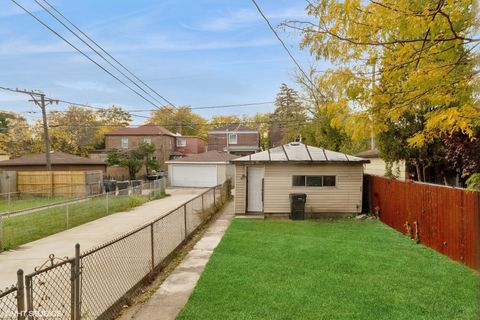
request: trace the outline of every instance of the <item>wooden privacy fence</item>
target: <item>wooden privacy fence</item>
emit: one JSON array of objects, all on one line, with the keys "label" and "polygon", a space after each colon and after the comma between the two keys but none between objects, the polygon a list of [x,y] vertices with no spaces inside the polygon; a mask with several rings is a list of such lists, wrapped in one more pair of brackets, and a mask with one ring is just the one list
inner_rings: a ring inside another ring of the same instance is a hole
[{"label": "wooden privacy fence", "polygon": [[50,172],[46,171],[26,171],[24,172],[17,172],[17,192],[19,193],[45,195],[49,194],[62,196],[69,195],[74,195],[78,196],[83,195],[94,195],[102,192],[102,187],[103,175],[101,171],[54,171]]},{"label": "wooden privacy fence", "polygon": [[372,210],[378,210],[382,222],[399,231],[409,235],[413,238],[417,238],[419,242],[455,260],[463,263],[470,267],[480,270],[480,192],[467,191],[463,189],[420,183],[406,182],[374,176],[370,176],[370,184],[371,206]]}]

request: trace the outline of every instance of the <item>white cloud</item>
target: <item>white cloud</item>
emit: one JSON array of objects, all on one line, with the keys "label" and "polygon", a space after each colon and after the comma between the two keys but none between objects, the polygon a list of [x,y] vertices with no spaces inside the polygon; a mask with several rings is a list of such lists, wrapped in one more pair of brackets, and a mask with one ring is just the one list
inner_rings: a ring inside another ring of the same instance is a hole
[{"label": "white cloud", "polygon": [[78,91],[94,91],[99,92],[112,93],[116,91],[116,89],[105,85],[101,83],[97,82],[89,81],[79,81],[69,82],[61,81],[57,81],[53,83],[60,87],[61,87]]},{"label": "white cloud", "polygon": [[[211,19],[200,23],[196,25],[189,25],[183,24],[184,27],[188,29],[192,29],[200,31],[231,31],[262,20],[262,18],[255,9],[241,9],[228,15]],[[295,8],[286,8],[286,9],[269,12],[266,13],[267,18],[272,20],[281,19],[289,19],[305,17],[306,13],[303,9]]]}]

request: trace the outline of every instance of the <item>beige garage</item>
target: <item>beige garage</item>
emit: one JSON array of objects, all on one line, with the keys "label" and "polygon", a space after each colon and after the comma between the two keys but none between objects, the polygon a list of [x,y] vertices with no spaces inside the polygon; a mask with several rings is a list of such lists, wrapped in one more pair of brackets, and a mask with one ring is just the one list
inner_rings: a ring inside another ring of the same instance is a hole
[{"label": "beige garage", "polygon": [[298,143],[291,143],[285,145],[247,156],[232,160],[235,165],[235,213],[239,215],[261,213],[284,216],[290,212],[290,202],[289,194],[294,193],[305,193],[307,197],[305,209],[307,216],[324,215],[334,215],[339,216],[347,214],[360,213],[362,202],[363,165],[370,161],[365,159]]}]

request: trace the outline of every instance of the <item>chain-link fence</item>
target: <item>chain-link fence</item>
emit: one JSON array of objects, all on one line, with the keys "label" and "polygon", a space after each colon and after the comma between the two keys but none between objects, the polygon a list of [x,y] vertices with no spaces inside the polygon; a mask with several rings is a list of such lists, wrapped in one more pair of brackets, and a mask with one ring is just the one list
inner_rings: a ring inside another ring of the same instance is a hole
[{"label": "chain-link fence", "polygon": [[20,268],[17,273],[17,284],[5,289],[4,291],[0,290],[0,319],[5,320],[20,320],[25,319],[25,311],[24,288],[24,281],[23,272]]},{"label": "chain-link fence", "polygon": [[[42,318],[47,319],[113,319],[130,296],[143,284],[161,269],[198,228],[209,219],[219,206],[225,202],[230,194],[230,184],[228,180],[225,184],[211,188],[159,218],[127,234],[102,245],[80,254],[80,246],[76,245],[75,258],[58,259],[52,255],[46,263],[25,277],[26,309],[17,297],[19,296],[23,299],[23,282],[15,286],[22,289],[0,294],[0,319],[11,319],[4,316],[14,314],[13,319],[21,319],[25,315],[30,319]],[[150,196],[151,192],[137,187],[136,193],[142,194],[146,193]]]},{"label": "chain-link fence", "polygon": [[150,200],[157,199],[165,194],[165,188],[164,181],[160,180],[156,180],[136,185],[130,185],[126,184],[125,188],[103,193],[99,195],[73,199],[40,207],[33,208],[15,213],[0,213],[0,251],[13,248],[17,246],[85,223],[120,211],[126,210]]}]

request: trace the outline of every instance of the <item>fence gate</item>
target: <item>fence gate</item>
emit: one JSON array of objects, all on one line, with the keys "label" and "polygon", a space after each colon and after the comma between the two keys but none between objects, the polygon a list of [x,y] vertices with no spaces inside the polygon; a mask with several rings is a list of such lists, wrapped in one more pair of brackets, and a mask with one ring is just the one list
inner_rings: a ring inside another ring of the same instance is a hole
[{"label": "fence gate", "polygon": [[78,277],[78,274],[75,267],[75,259],[66,259],[57,258],[53,255],[50,255],[49,260],[41,266],[36,268],[34,272],[25,276],[26,308],[28,319],[75,319],[75,289]]}]

